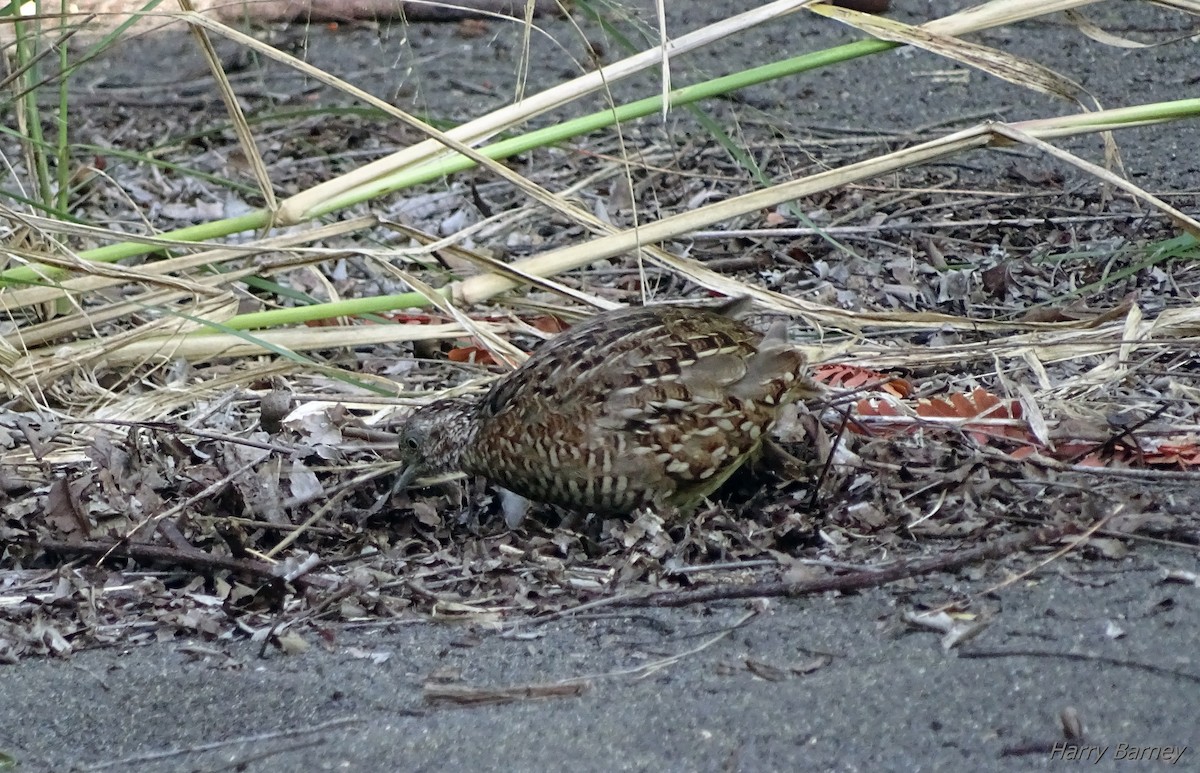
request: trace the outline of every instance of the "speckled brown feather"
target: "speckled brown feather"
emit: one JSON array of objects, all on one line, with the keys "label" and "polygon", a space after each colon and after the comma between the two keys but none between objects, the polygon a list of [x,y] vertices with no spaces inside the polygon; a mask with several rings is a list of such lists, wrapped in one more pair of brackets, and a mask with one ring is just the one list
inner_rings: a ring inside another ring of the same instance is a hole
[{"label": "speckled brown feather", "polygon": [[784,404],[800,397],[810,383],[803,377],[804,357],[781,336],[768,338],[719,311],[693,307],[657,306],[618,310],[597,315],[540,346],[523,366],[496,383],[483,399],[439,401],[416,412],[406,426],[402,447],[423,458],[415,462],[428,471],[455,469],[484,476],[526,498],[581,510],[623,514],[642,506],[667,505],[687,510],[713,491],[756,450]]}]

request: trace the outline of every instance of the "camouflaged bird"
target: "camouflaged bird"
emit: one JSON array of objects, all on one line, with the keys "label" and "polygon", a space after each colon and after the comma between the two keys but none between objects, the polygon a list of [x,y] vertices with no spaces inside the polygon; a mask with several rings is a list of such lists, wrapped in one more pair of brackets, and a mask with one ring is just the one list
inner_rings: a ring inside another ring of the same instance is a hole
[{"label": "camouflaged bird", "polygon": [[744,298],[717,309],[670,305],[629,308],[597,314],[538,347],[523,365],[495,383],[485,396],[441,399],[412,413],[401,430],[400,449],[406,465],[397,486],[405,487],[417,476],[457,471],[482,476],[505,489],[504,512],[509,527],[518,526],[531,500],[582,511],[622,515],[644,507],[689,511],[723,484],[760,446],[784,405],[813,392],[814,384],[804,375],[805,357],[788,343],[785,324],[779,323],[765,336],[729,316],[747,305]]}]

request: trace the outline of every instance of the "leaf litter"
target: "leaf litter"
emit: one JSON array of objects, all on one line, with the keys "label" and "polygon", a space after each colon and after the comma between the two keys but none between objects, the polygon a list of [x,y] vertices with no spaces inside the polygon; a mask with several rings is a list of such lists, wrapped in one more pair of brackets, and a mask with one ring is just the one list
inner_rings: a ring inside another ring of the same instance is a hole
[{"label": "leaf litter", "polygon": [[[136,361],[60,358],[52,370],[29,369],[0,415],[0,662],[166,640],[214,642],[243,637],[289,653],[334,640],[339,625],[412,620],[506,631],[604,604],[688,603],[800,592],[837,592],[958,566],[938,558],[966,552],[1009,573],[1036,551],[1067,545],[1066,561],[1119,561],[1143,538],[1195,549],[1200,543],[1200,433],[1195,303],[1200,277],[1195,260],[1139,246],[1166,243],[1178,234],[1169,221],[1052,166],[1022,161],[985,185],[955,165],[928,165],[885,180],[853,184],[726,223],[727,232],[672,246],[738,287],[760,288],[835,310],[872,313],[879,324],[844,333],[807,326],[794,331],[833,397],[780,424],[778,436],[795,465],[757,464],[687,522],[672,523],[648,512],[623,521],[543,510],[517,533],[502,527],[495,493],[478,482],[451,478],[417,491],[394,491],[396,456],[390,432],[410,407],[450,391],[478,391],[506,369],[481,337],[437,334],[422,341],[328,350],[317,364],[224,357]],[[515,258],[573,243],[582,231],[565,217],[533,211],[520,194],[466,172],[449,196],[437,187],[392,203],[407,228],[435,234],[469,230],[457,248]],[[640,207],[667,215],[740,192],[744,177],[716,143],[691,141],[640,148],[634,188]],[[638,302],[650,286],[658,299],[714,295],[671,266],[614,258],[556,277],[563,288],[612,303]],[[303,264],[283,266],[272,278],[313,296],[387,294],[408,288],[361,248],[358,234],[329,236],[324,246],[346,250],[318,282]],[[472,321],[525,351],[572,320],[548,287],[469,312]],[[549,152],[542,186],[589,180],[578,192],[621,221],[620,146],[597,137],[584,154]],[[205,201],[239,202],[194,180],[183,187],[114,159],[126,187],[166,218],[209,219]],[[797,140],[770,137],[775,162],[834,164],[859,158],[895,139],[818,127]],[[335,164],[348,135],[371,147],[377,139],[352,115],[314,123],[304,142],[327,144]],[[489,701],[572,694],[577,685],[530,685],[504,694],[434,685],[430,701]],[[412,313],[346,322],[345,327],[448,325],[449,314]],[[433,284],[478,265],[446,253],[411,271]],[[80,317],[115,337],[145,320],[104,314],[90,295]],[[822,667],[746,661],[741,667],[772,681]],[[410,390],[394,401],[330,376],[335,372]],[[88,198],[92,223],[123,219],[120,198]],[[930,313],[1007,325],[1007,332],[926,322]],[[951,648],[987,624],[961,621],[939,628]],[[398,230],[380,222],[369,235],[371,244],[408,249]],[[1011,541],[1005,550],[981,550],[1045,526],[1044,540]],[[482,197],[508,220],[487,223],[474,204]],[[1195,572],[1175,568],[1163,581],[1195,586]],[[799,212],[811,213],[839,245],[810,230]],[[295,132],[270,151],[286,162]],[[128,126],[148,139],[173,127]],[[1118,508],[1102,530],[1077,535]],[[41,328],[49,343],[68,335]]]},{"label": "leaf litter", "polygon": [[[126,645],[168,639],[250,637],[289,652],[302,651],[304,632],[331,624],[416,616],[493,627],[570,609],[600,597],[655,591],[797,579],[789,557],[824,557],[867,565],[880,549],[899,550],[906,544],[961,546],[1011,531],[1015,515],[1038,524],[1084,518],[1079,498],[1061,490],[1068,482],[1019,450],[1045,447],[1045,439],[1020,420],[1020,402],[1010,399],[996,424],[998,397],[978,386],[975,391],[909,401],[911,422],[878,429],[869,420],[885,414],[861,397],[841,443],[858,463],[832,467],[820,482],[751,479],[688,523],[668,524],[649,512],[627,521],[548,517],[520,533],[506,532],[491,515],[491,497],[462,480],[425,492],[392,492],[385,475],[342,498],[338,512],[306,529],[275,563],[263,560],[285,535],[295,534],[328,492],[355,471],[383,464],[392,451],[385,443],[340,449],[335,425],[370,430],[357,412],[331,402],[324,412],[301,409],[304,419],[287,417],[275,435],[247,435],[279,450],[269,451],[160,428],[130,427],[126,433],[98,430],[76,459],[41,468],[52,473],[5,503],[6,569],[0,589],[0,657],[9,662],[32,654],[65,656],[79,646]],[[1109,480],[1112,496],[1139,500],[1141,519],[1110,538],[1091,537],[1092,556],[1116,560],[1133,532],[1195,545],[1196,523],[1180,513],[1153,512],[1154,499]],[[1132,452],[1123,428],[1097,424],[1086,444],[1097,455],[1108,445],[1107,463],[1146,467],[1147,451],[1162,455],[1163,445]],[[240,400],[210,425],[222,431],[255,426],[254,400]],[[881,385],[892,399],[915,388],[891,375]],[[721,564],[704,578],[675,570]],[[812,447],[801,437],[788,445],[801,457]],[[1054,446],[1060,457],[1074,447],[1060,439]],[[294,624],[286,635],[275,630],[282,619]],[[985,448],[999,449],[999,457],[980,456]],[[38,481],[34,469],[26,469],[24,480]],[[817,426],[833,432],[829,416]]]}]

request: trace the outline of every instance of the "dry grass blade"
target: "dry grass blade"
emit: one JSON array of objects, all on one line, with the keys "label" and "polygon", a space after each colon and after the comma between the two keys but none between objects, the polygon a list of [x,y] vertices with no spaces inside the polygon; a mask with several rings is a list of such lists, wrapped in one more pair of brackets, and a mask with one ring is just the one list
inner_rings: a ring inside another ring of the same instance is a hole
[{"label": "dry grass blade", "polygon": [[1151,194],[1140,187],[1100,166],[1085,160],[1067,151],[1057,148],[1014,125],[997,125],[994,130],[1001,135],[1036,148],[1049,155],[1067,162],[1085,171],[1101,180],[1124,190],[1134,196],[1150,204],[1164,213],[1180,228],[1200,240],[1200,222],[1158,197]]},{"label": "dry grass blade", "polygon": [[619,305],[590,293],[541,277],[521,271],[510,264],[458,245],[461,240],[461,232],[435,241],[427,234],[399,223],[390,223],[390,227],[418,243],[423,244],[425,249],[431,253],[444,252],[449,256],[474,265],[484,272],[506,277],[519,284],[526,284],[576,301],[590,307],[602,310],[618,308]]},{"label": "dry grass blade", "polygon": [[[945,138],[874,159],[747,194],[715,204],[704,206],[631,229],[514,263],[520,270],[540,276],[551,275],[678,237],[732,216],[756,211],[834,187],[975,147],[982,147],[990,140],[987,127],[978,127]],[[514,286],[510,281],[501,277],[484,275],[463,281],[454,288],[454,295],[464,303],[476,303]],[[856,326],[856,315],[829,309],[775,294],[773,301],[777,304],[785,304],[796,313],[817,317],[825,314],[846,326]],[[765,290],[754,295],[761,300]]]},{"label": "dry grass blade", "polygon": [[300,232],[262,239],[244,245],[213,249],[127,268],[120,272],[74,278],[53,287],[36,287],[0,294],[0,308],[11,314],[19,308],[53,302],[60,298],[91,294],[129,282],[148,286],[165,285],[169,290],[152,290],[103,305],[89,307],[43,322],[16,328],[10,335],[11,343],[25,349],[37,347],[74,334],[92,330],[103,323],[134,313],[155,309],[169,313],[178,303],[194,298],[196,294],[189,287],[178,291],[174,289],[182,280],[175,280],[171,275],[184,273],[194,268],[217,266],[263,253],[289,250],[281,258],[219,273],[203,274],[189,283],[207,290],[203,293],[218,297],[217,287],[229,298],[230,286],[250,275],[268,276],[293,267],[327,260],[338,255],[327,250],[314,251],[294,250],[300,245],[358,231],[376,222],[374,218],[362,217]]},{"label": "dry grass blade", "polygon": [[861,13],[831,5],[821,4],[810,7],[811,11],[854,27],[882,40],[911,45],[1008,81],[1049,95],[1076,102],[1083,89],[1080,85],[1046,67],[1013,54],[936,32],[928,27],[915,27],[882,17]]},{"label": "dry grass blade", "polygon": [[1081,13],[1075,10],[1068,10],[1064,15],[1076,29],[1089,38],[1098,42],[1114,47],[1132,49],[1145,48],[1153,45],[1124,38],[1109,32],[1091,22]]},{"label": "dry grass blade", "polygon": [[[985,124],[886,155],[831,170],[687,211],[632,229],[513,263],[524,273],[547,276],[678,237],[729,218],[773,207],[785,202],[992,144],[999,138],[1009,141],[996,125]],[[867,324],[883,326],[921,324],[954,326],[960,329],[1010,329],[1024,326],[1013,322],[969,319],[942,314],[899,314],[845,311],[739,284],[699,266],[661,252],[649,254],[704,286],[736,294],[748,294],[771,308],[801,316],[814,325],[856,330]],[[514,286],[512,280],[491,274],[468,279],[453,287],[454,298],[462,303],[477,303]],[[1064,130],[1063,125],[1071,126],[1071,118],[1055,122],[1017,123],[1013,127],[1035,137],[1045,132],[1081,131],[1080,127]],[[1106,125],[1105,111],[1085,114],[1091,125]]]},{"label": "dry grass blade", "polygon": [[[232,121],[243,154],[252,169],[261,194],[269,210],[275,211],[279,207],[274,194],[274,186],[244,113],[239,105],[237,96],[221,64],[220,59],[205,29],[201,26],[194,23],[189,23],[189,29],[196,41],[215,79],[227,113]],[[190,0],[178,0],[181,10],[195,16],[195,10]]]},{"label": "dry grass blade", "polygon": [[[204,27],[298,70],[319,81],[335,87],[417,129],[431,138],[429,142],[419,144],[290,198],[282,203],[276,214],[280,224],[301,222],[328,205],[335,198],[397,170],[434,157],[451,148],[489,166],[500,175],[506,170],[476,154],[464,151],[467,145],[481,141],[520,122],[562,105],[567,100],[596,90],[616,80],[653,64],[656,51],[635,57],[523,101],[510,110],[496,112],[485,118],[443,133],[388,103],[283,52],[214,20],[193,12],[180,14],[180,18],[197,27]],[[812,0],[782,0],[674,41],[672,48],[675,52],[689,50],[711,40],[796,9]]]},{"label": "dry grass blade", "polygon": [[[252,37],[214,20],[192,12],[181,14],[181,18],[194,27],[202,27],[218,33],[229,39],[298,70],[320,82],[338,89],[360,101],[384,112],[427,135],[444,148],[450,147],[463,152],[466,146],[446,134],[389,103],[347,82]],[[310,217],[309,211],[320,203],[315,201],[308,207],[309,198],[322,187],[318,186],[285,201],[275,209],[275,224],[286,225],[302,222]],[[366,171],[370,165],[333,181],[347,189],[353,188],[377,176]],[[494,170],[499,171],[499,165],[487,160]]]},{"label": "dry grass blade", "polygon": [[[1077,325],[1067,329],[1042,329],[1035,332],[1017,334],[976,343],[927,347],[916,351],[886,346],[877,348],[868,342],[859,341],[855,349],[857,355],[880,369],[935,367],[948,367],[956,363],[995,358],[1033,358],[1040,363],[1064,362],[1068,360],[1119,355],[1122,347],[1137,346],[1171,348],[1177,346],[1195,346],[1200,335],[1200,308],[1166,309],[1148,322],[1138,316],[1134,334],[1127,338],[1128,316],[1116,322],[1093,326]],[[1112,378],[1102,370],[1068,380],[1063,388],[1077,388],[1086,383],[1108,383]],[[1129,313],[1139,315],[1134,306]]]},{"label": "dry grass blade", "polygon": [[482,344],[487,351],[499,362],[503,362],[511,368],[515,368],[526,359],[526,354],[488,327],[477,323],[457,308],[434,289],[411,274],[394,267],[388,266],[389,270],[398,276],[417,292],[427,298],[432,305],[454,318],[467,333]]},{"label": "dry grass blade", "polygon": [[1157,5],[1169,8],[1173,8],[1197,15],[1200,15],[1200,2],[1197,0],[1151,0]]},{"label": "dry grass blade", "polygon": [[[204,362],[224,358],[242,358],[282,350],[294,352],[329,350],[347,347],[368,347],[392,343],[460,338],[465,332],[459,324],[431,325],[384,325],[310,328],[258,331],[253,336],[228,333],[211,333],[197,322],[166,320],[124,336],[118,336],[101,350],[94,341],[74,342],[57,347],[32,351],[24,364],[14,370],[13,375],[21,380],[48,375],[47,367],[57,374],[84,362],[102,357],[110,365],[128,366],[144,362],[178,358],[193,362]],[[473,322],[476,328],[489,328],[489,333],[509,332],[515,325]],[[194,316],[209,319],[221,316],[212,309],[199,308]],[[153,326],[177,328],[169,335],[151,334]]]},{"label": "dry grass blade", "polygon": [[39,382],[51,383],[57,378],[76,369],[87,370],[92,362],[121,360],[126,365],[140,365],[152,360],[157,361],[169,360],[175,347],[190,339],[188,333],[206,329],[197,319],[211,320],[231,317],[237,312],[237,301],[231,298],[218,298],[207,302],[195,302],[190,310],[190,319],[179,316],[153,320],[140,326],[99,339],[89,339],[64,345],[31,351],[11,368],[9,375],[15,382],[35,384]]},{"label": "dry grass blade", "polygon": [[[11,246],[5,248],[6,254],[32,264],[38,264],[68,269],[83,275],[103,278],[114,284],[138,282],[207,297],[215,295],[219,292],[199,282],[170,276],[149,275],[135,268],[129,268],[115,264],[104,264],[83,260],[72,254],[65,246],[60,244],[61,255],[39,250],[37,251]],[[25,298],[18,298],[17,302],[13,301],[14,294],[0,294],[0,306],[10,311],[29,301]],[[56,296],[67,296],[60,290],[55,288],[41,294]],[[39,302],[52,299],[46,298]]]},{"label": "dry grass blade", "polygon": [[[214,245],[148,237],[137,238],[142,243],[171,250],[200,250],[192,254],[126,267],[73,258],[69,267],[87,275],[58,282],[52,286],[10,289],[0,292],[0,308],[10,313],[24,307],[51,302],[68,295],[93,292],[131,282],[145,284],[175,286],[169,283],[191,281],[204,285],[208,283],[207,276],[196,279],[174,279],[169,275],[180,275],[193,269],[223,264],[228,262],[361,231],[377,224],[378,220],[371,216],[363,216],[300,231],[276,235],[240,244]],[[21,214],[12,218],[33,228],[46,240],[54,239],[54,234],[73,235],[107,241],[131,239],[129,235],[91,226],[68,223]],[[328,258],[330,251],[312,255],[312,260]],[[276,269],[295,263],[274,263]],[[262,271],[271,271],[272,265],[263,265]],[[55,257],[60,264],[68,258]],[[64,245],[61,252],[71,255]],[[109,267],[112,271],[97,270]]]},{"label": "dry grass blade", "polygon": [[[476,144],[580,97],[608,87],[612,84],[663,61],[664,52],[655,48],[637,54],[526,98],[517,103],[493,112],[446,132],[446,136],[469,145]],[[286,221],[297,221],[323,204],[364,184],[444,153],[445,145],[435,140],[428,140],[362,167],[349,174],[319,185],[284,202],[281,215]],[[777,0],[674,39],[670,43],[671,55],[677,56],[766,21],[784,16],[808,4],[814,0]]]},{"label": "dry grass blade", "polygon": [[[506,166],[483,155],[466,144],[455,139],[452,133],[441,132],[428,124],[369,94],[258,41],[210,20],[206,24],[219,31],[311,75],[321,81],[338,88],[365,102],[383,110],[451,150],[472,160],[548,207],[595,229],[612,230],[598,218],[572,205],[565,200],[511,170]],[[305,198],[298,203],[296,196],[283,203],[278,212],[279,223],[293,222],[290,214],[300,207]],[[361,169],[344,178],[338,178],[348,186],[357,185]],[[306,197],[318,189],[311,189],[298,197]],[[200,17],[193,14],[187,17],[191,22]]]},{"label": "dry grass blade", "polygon": [[968,32],[1011,25],[1027,20],[1094,4],[1101,0],[991,0],[922,25],[926,29],[939,34],[957,36]]}]

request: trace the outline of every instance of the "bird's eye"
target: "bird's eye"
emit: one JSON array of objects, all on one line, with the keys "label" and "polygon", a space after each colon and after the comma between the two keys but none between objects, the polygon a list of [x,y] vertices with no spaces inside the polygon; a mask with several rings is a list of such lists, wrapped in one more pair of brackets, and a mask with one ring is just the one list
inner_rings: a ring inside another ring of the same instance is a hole
[{"label": "bird's eye", "polygon": [[413,437],[410,437],[404,440],[405,445],[408,449],[414,451],[419,449],[419,443],[417,439]]}]

